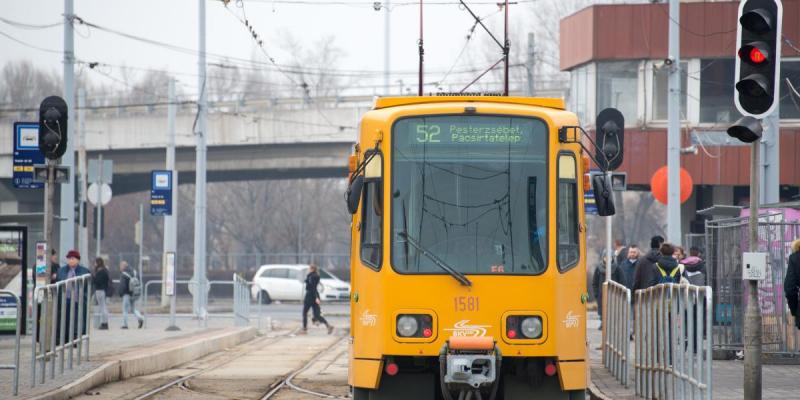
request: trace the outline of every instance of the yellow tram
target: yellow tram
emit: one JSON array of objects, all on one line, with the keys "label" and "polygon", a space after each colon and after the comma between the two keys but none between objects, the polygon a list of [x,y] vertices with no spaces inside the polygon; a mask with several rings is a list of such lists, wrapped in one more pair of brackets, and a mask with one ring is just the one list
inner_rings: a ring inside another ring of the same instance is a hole
[{"label": "yellow tram", "polygon": [[583,195],[588,188],[589,153],[583,145],[577,118],[560,99],[487,96],[380,97],[361,121],[359,139],[350,160],[350,186],[347,193],[348,208],[353,215],[351,259],[351,347],[349,377],[355,399],[463,400],[468,399],[584,399],[588,370],[586,330],[586,244]]}]

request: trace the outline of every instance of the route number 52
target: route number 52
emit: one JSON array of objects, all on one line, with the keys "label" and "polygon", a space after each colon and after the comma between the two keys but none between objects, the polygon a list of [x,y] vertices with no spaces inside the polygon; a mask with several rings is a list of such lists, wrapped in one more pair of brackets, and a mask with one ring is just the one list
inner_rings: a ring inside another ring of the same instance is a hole
[{"label": "route number 52", "polygon": [[417,125],[416,130],[417,135],[416,139],[418,143],[439,143],[440,141],[439,137],[441,129],[439,125]]}]

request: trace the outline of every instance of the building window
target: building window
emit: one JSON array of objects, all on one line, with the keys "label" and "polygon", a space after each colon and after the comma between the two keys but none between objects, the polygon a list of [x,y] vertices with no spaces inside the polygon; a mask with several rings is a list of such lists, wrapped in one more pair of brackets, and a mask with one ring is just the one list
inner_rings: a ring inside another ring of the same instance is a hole
[{"label": "building window", "polygon": [[791,92],[791,89],[786,82],[787,77],[797,91],[800,91],[800,60],[785,60],[781,62],[781,78],[779,83],[781,100],[780,101],[780,119],[800,119],[800,99]]},{"label": "building window", "polygon": [[558,193],[557,222],[558,230],[557,236],[558,246],[557,253],[558,269],[563,271],[575,265],[579,259],[579,221],[577,209],[578,200],[577,187],[577,166],[575,157],[570,153],[568,154],[560,154],[558,160]]},{"label": "building window", "polygon": [[598,112],[606,108],[611,107],[617,108],[623,115],[626,121],[632,122],[637,120],[638,116],[637,110],[638,102],[638,77],[639,61],[625,61],[623,62],[605,62],[597,63],[597,91],[596,102]]},{"label": "building window", "polygon": [[[652,103],[652,119],[662,121],[668,119],[668,87],[669,67],[662,63],[658,63],[653,66]],[[681,95],[680,110],[681,120],[686,120],[687,92],[687,73],[688,63],[684,61],[680,63],[681,83],[680,87]]]},{"label": "building window", "polygon": [[594,91],[590,89],[594,83],[590,72],[591,64],[576,68],[571,71],[570,100],[569,102],[571,111],[575,112],[582,123],[589,121],[589,113],[590,113],[588,101],[590,94]]},{"label": "building window", "polygon": [[[700,123],[724,123],[733,122],[741,116],[735,106],[734,101],[735,59],[714,59],[710,60],[702,60],[700,72]],[[690,79],[696,79],[695,75]]]}]

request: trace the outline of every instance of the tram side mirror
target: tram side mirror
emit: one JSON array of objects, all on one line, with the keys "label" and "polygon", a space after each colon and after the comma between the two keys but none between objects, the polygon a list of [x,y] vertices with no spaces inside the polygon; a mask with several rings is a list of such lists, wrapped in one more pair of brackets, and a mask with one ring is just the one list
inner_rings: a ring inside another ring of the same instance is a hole
[{"label": "tram side mirror", "polygon": [[362,191],[364,182],[364,175],[357,175],[350,184],[346,192],[345,198],[346,200],[348,210],[352,216],[354,214],[357,212]]},{"label": "tram side mirror", "polygon": [[621,112],[614,108],[606,108],[599,113],[596,120],[596,136],[595,140],[596,148],[595,157],[601,170],[606,171],[613,171],[619,168],[623,160],[624,130],[624,118]]},{"label": "tram side mirror", "polygon": [[612,188],[611,183],[605,174],[592,174],[592,187],[594,194],[595,201],[599,217],[600,216],[610,216],[615,215],[615,207],[613,199]]}]

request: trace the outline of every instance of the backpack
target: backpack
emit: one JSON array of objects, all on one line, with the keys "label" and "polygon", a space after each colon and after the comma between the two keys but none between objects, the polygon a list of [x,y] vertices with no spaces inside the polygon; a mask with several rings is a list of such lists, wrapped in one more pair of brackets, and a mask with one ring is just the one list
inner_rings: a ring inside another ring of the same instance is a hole
[{"label": "backpack", "polygon": [[142,291],[141,282],[136,275],[132,276],[126,273],[122,273],[128,278],[128,284],[127,291],[135,298],[141,296]]},{"label": "backpack", "polygon": [[679,283],[681,278],[680,269],[680,265],[677,266],[669,272],[669,273],[662,268],[660,264],[655,263],[655,265],[659,274],[657,282],[658,284],[671,283]]}]

